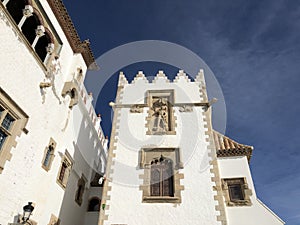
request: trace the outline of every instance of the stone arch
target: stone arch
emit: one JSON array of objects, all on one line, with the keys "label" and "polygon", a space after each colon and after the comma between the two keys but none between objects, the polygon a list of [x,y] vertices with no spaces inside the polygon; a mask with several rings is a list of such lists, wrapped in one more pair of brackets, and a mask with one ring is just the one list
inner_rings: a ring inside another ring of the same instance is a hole
[{"label": "stone arch", "polygon": [[35,31],[38,25],[42,25],[41,21],[36,13],[33,13],[29,18],[28,17],[21,28],[22,32],[30,44],[32,44],[36,36],[36,35]]},{"label": "stone arch", "polygon": [[41,23],[39,24],[44,26],[45,22],[44,24],[44,21],[43,17],[39,10],[35,7],[32,6],[33,10],[33,13],[36,14],[36,15],[38,18],[40,22]]},{"label": "stone arch", "polygon": [[49,28],[45,27],[45,35],[47,33],[48,34],[50,39],[50,43],[54,43],[54,38],[52,33]]},{"label": "stone arch", "polygon": [[88,208],[87,211],[92,212],[98,212],[100,211],[100,207],[101,201],[98,197],[93,197],[89,200],[88,204]]},{"label": "stone arch", "polygon": [[47,55],[47,48],[48,44],[53,43],[51,36],[51,33],[48,33],[50,32],[46,30],[44,35],[38,39],[38,41],[36,45],[35,46],[35,50],[42,62],[44,61]]}]

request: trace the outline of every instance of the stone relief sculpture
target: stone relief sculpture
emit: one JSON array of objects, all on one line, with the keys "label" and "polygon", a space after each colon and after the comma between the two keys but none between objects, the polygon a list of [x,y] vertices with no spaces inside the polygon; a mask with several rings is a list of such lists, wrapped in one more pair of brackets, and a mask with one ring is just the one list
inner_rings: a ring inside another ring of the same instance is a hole
[{"label": "stone relief sculpture", "polygon": [[168,112],[169,108],[168,103],[168,99],[165,97],[153,97],[152,100],[152,108],[151,106],[152,113],[151,117],[152,123],[152,127],[151,127],[153,132],[165,132],[169,131],[169,122],[168,124],[169,117]]},{"label": "stone relief sculpture", "polygon": [[147,98],[146,99],[147,106],[149,107],[148,114],[146,118],[147,121],[146,126],[148,129],[146,132],[147,135],[175,135],[176,133],[175,129],[176,125],[174,112],[173,108],[174,102],[174,90],[149,90],[146,94]]}]

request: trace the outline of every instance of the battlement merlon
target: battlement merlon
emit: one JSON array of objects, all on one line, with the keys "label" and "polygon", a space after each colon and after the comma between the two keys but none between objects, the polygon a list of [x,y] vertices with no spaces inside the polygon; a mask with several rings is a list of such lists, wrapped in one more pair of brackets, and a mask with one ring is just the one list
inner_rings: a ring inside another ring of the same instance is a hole
[{"label": "battlement merlon", "polygon": [[179,70],[175,78],[171,81],[163,71],[159,71],[155,77],[152,81],[148,80],[146,76],[142,71],[138,71],[132,82],[128,82],[126,75],[121,71],[119,75],[118,88],[122,88],[122,97],[121,102],[116,103],[112,102],[109,104],[114,108],[130,108],[134,106],[142,108],[148,106],[148,100],[149,91],[160,90],[174,90],[174,99],[173,106],[183,107],[184,106],[189,106],[204,107],[208,108],[218,100],[214,98],[209,101],[207,97],[205,80],[204,75],[204,71],[202,68],[197,75],[193,81],[183,70]]}]

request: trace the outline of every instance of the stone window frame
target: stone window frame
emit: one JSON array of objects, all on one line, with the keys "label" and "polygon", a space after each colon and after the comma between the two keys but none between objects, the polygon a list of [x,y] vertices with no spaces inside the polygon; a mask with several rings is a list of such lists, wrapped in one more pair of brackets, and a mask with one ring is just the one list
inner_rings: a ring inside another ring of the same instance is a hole
[{"label": "stone window frame", "polygon": [[75,202],[80,206],[82,205],[84,192],[85,192],[85,188],[87,181],[88,180],[84,177],[83,173],[81,177],[78,181],[77,184],[77,189],[75,195]]},{"label": "stone window frame", "polygon": [[[7,135],[5,140],[2,145],[0,151],[0,174],[1,174],[4,168],[6,161],[10,161],[11,157],[12,157],[11,150],[14,146],[15,148],[17,144],[16,139],[16,137],[21,135],[23,130],[23,132],[27,135],[28,131],[25,127],[27,123],[29,118],[27,114],[19,107],[5,91],[0,87],[0,107],[4,109],[1,113],[0,116],[0,127],[1,131]],[[3,120],[8,113],[14,120],[12,124],[10,126],[9,130],[5,129],[2,125]]]},{"label": "stone window frame", "polygon": [[[223,196],[224,196],[226,205],[230,207],[237,206],[250,206],[252,205],[250,197],[252,195],[252,191],[253,190],[249,189],[247,181],[245,177],[236,177],[232,178],[225,178],[221,179],[222,184]],[[230,185],[229,183],[234,184],[232,185],[237,185],[237,184],[241,186],[242,194],[243,192],[243,197],[244,199],[239,200],[231,199],[228,186]]]},{"label": "stone window frame", "polygon": [[[149,108],[148,112],[148,116],[146,118],[146,127],[149,129],[146,131],[146,135],[176,135],[176,130],[175,132],[176,124],[176,120],[174,108],[175,98],[175,93],[174,89],[168,89],[164,90],[148,90],[146,93],[146,104],[147,104]],[[153,132],[150,127],[151,125],[151,115],[150,115],[152,103],[152,98],[155,97],[169,97],[169,107],[171,107],[170,112],[173,112],[169,114],[170,120],[170,130],[165,132]]]},{"label": "stone window frame", "polygon": [[[140,177],[143,181],[143,185],[140,185],[140,190],[142,190],[142,203],[181,203],[182,199],[181,198],[181,192],[184,188],[184,186],[180,185],[180,179],[183,179],[184,175],[178,171],[183,168],[183,164],[181,160],[180,148],[166,148],[156,147],[154,148],[142,148],[139,153],[139,167],[144,170]],[[161,156],[165,157],[173,161],[173,180],[174,184],[173,189],[174,197],[166,196],[151,196],[150,190],[151,170],[151,161],[156,158],[160,158]]]},{"label": "stone window frame", "polygon": [[[57,179],[57,183],[64,189],[66,188],[68,181],[68,179],[71,173],[72,167],[74,162],[70,154],[66,151],[62,158],[60,167],[58,172]],[[63,176],[62,180],[61,177],[61,172],[62,174],[63,165],[66,165]]]},{"label": "stone window frame", "polygon": [[48,224],[46,225],[59,225],[60,223],[60,219],[53,214],[51,214],[50,220]]},{"label": "stone window frame", "polygon": [[[44,151],[44,154],[42,162],[42,168],[48,172],[51,168],[51,166],[54,160],[55,155],[54,152],[55,152],[56,146],[57,145],[53,138],[50,138],[49,144],[47,146]],[[48,156],[48,151],[50,150],[50,156],[49,160],[48,165],[45,165],[45,161],[47,156]],[[50,148],[51,148],[52,148],[51,151]]]}]

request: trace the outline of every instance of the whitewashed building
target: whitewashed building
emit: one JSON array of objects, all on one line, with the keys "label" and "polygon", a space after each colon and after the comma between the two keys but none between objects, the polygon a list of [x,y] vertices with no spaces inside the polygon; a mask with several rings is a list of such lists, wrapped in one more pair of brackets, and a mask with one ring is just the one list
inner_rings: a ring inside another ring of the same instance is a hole
[{"label": "whitewashed building", "polygon": [[211,119],[211,102],[208,101],[203,70],[202,69],[192,82],[183,71],[179,71],[174,81],[170,81],[161,70],[152,82],[148,81],[143,72],[139,72],[130,84],[124,74],[120,72],[116,101],[111,103],[114,110],[114,115],[107,166],[106,179],[103,189],[102,203],[99,221],[99,225],[170,225],[201,225],[252,225],[256,224],[267,225],[278,225],[285,223],[278,217],[257,198],[249,167],[249,163],[253,147],[240,144],[213,130]]},{"label": "whitewashed building", "polygon": [[4,225],[25,222],[22,218],[23,208],[28,202],[32,202],[34,209],[27,224],[52,225],[56,224],[73,225],[90,225],[98,223],[99,212],[102,188],[98,181],[105,169],[107,149],[107,142],[100,126],[101,118],[97,116],[91,103],[93,99],[92,95],[87,93],[83,83],[88,68],[97,68],[88,41],[81,41],[61,0],[2,0],[0,4],[0,61],[1,66],[0,79],[0,224]]},{"label": "whitewashed building", "polygon": [[[107,148],[107,142],[100,125],[101,117],[97,116],[92,105],[93,97],[87,92],[83,83],[87,69],[97,69],[88,41],[81,41],[61,0],[1,0],[0,7],[0,182],[0,225],[14,224],[67,225],[170,225],[196,224],[207,225],[251,225],[255,224],[268,225],[285,224],[257,198],[248,164],[250,160],[253,148],[236,142],[213,130],[211,123],[211,103],[207,98],[203,70],[192,82],[182,70],[172,83],[161,70],[152,82],[148,81],[143,73],[139,72],[132,83],[128,83],[124,74],[120,74],[116,99],[111,105],[114,110],[114,117],[109,152]],[[29,202],[35,209],[27,222],[22,215],[23,208]]]}]

